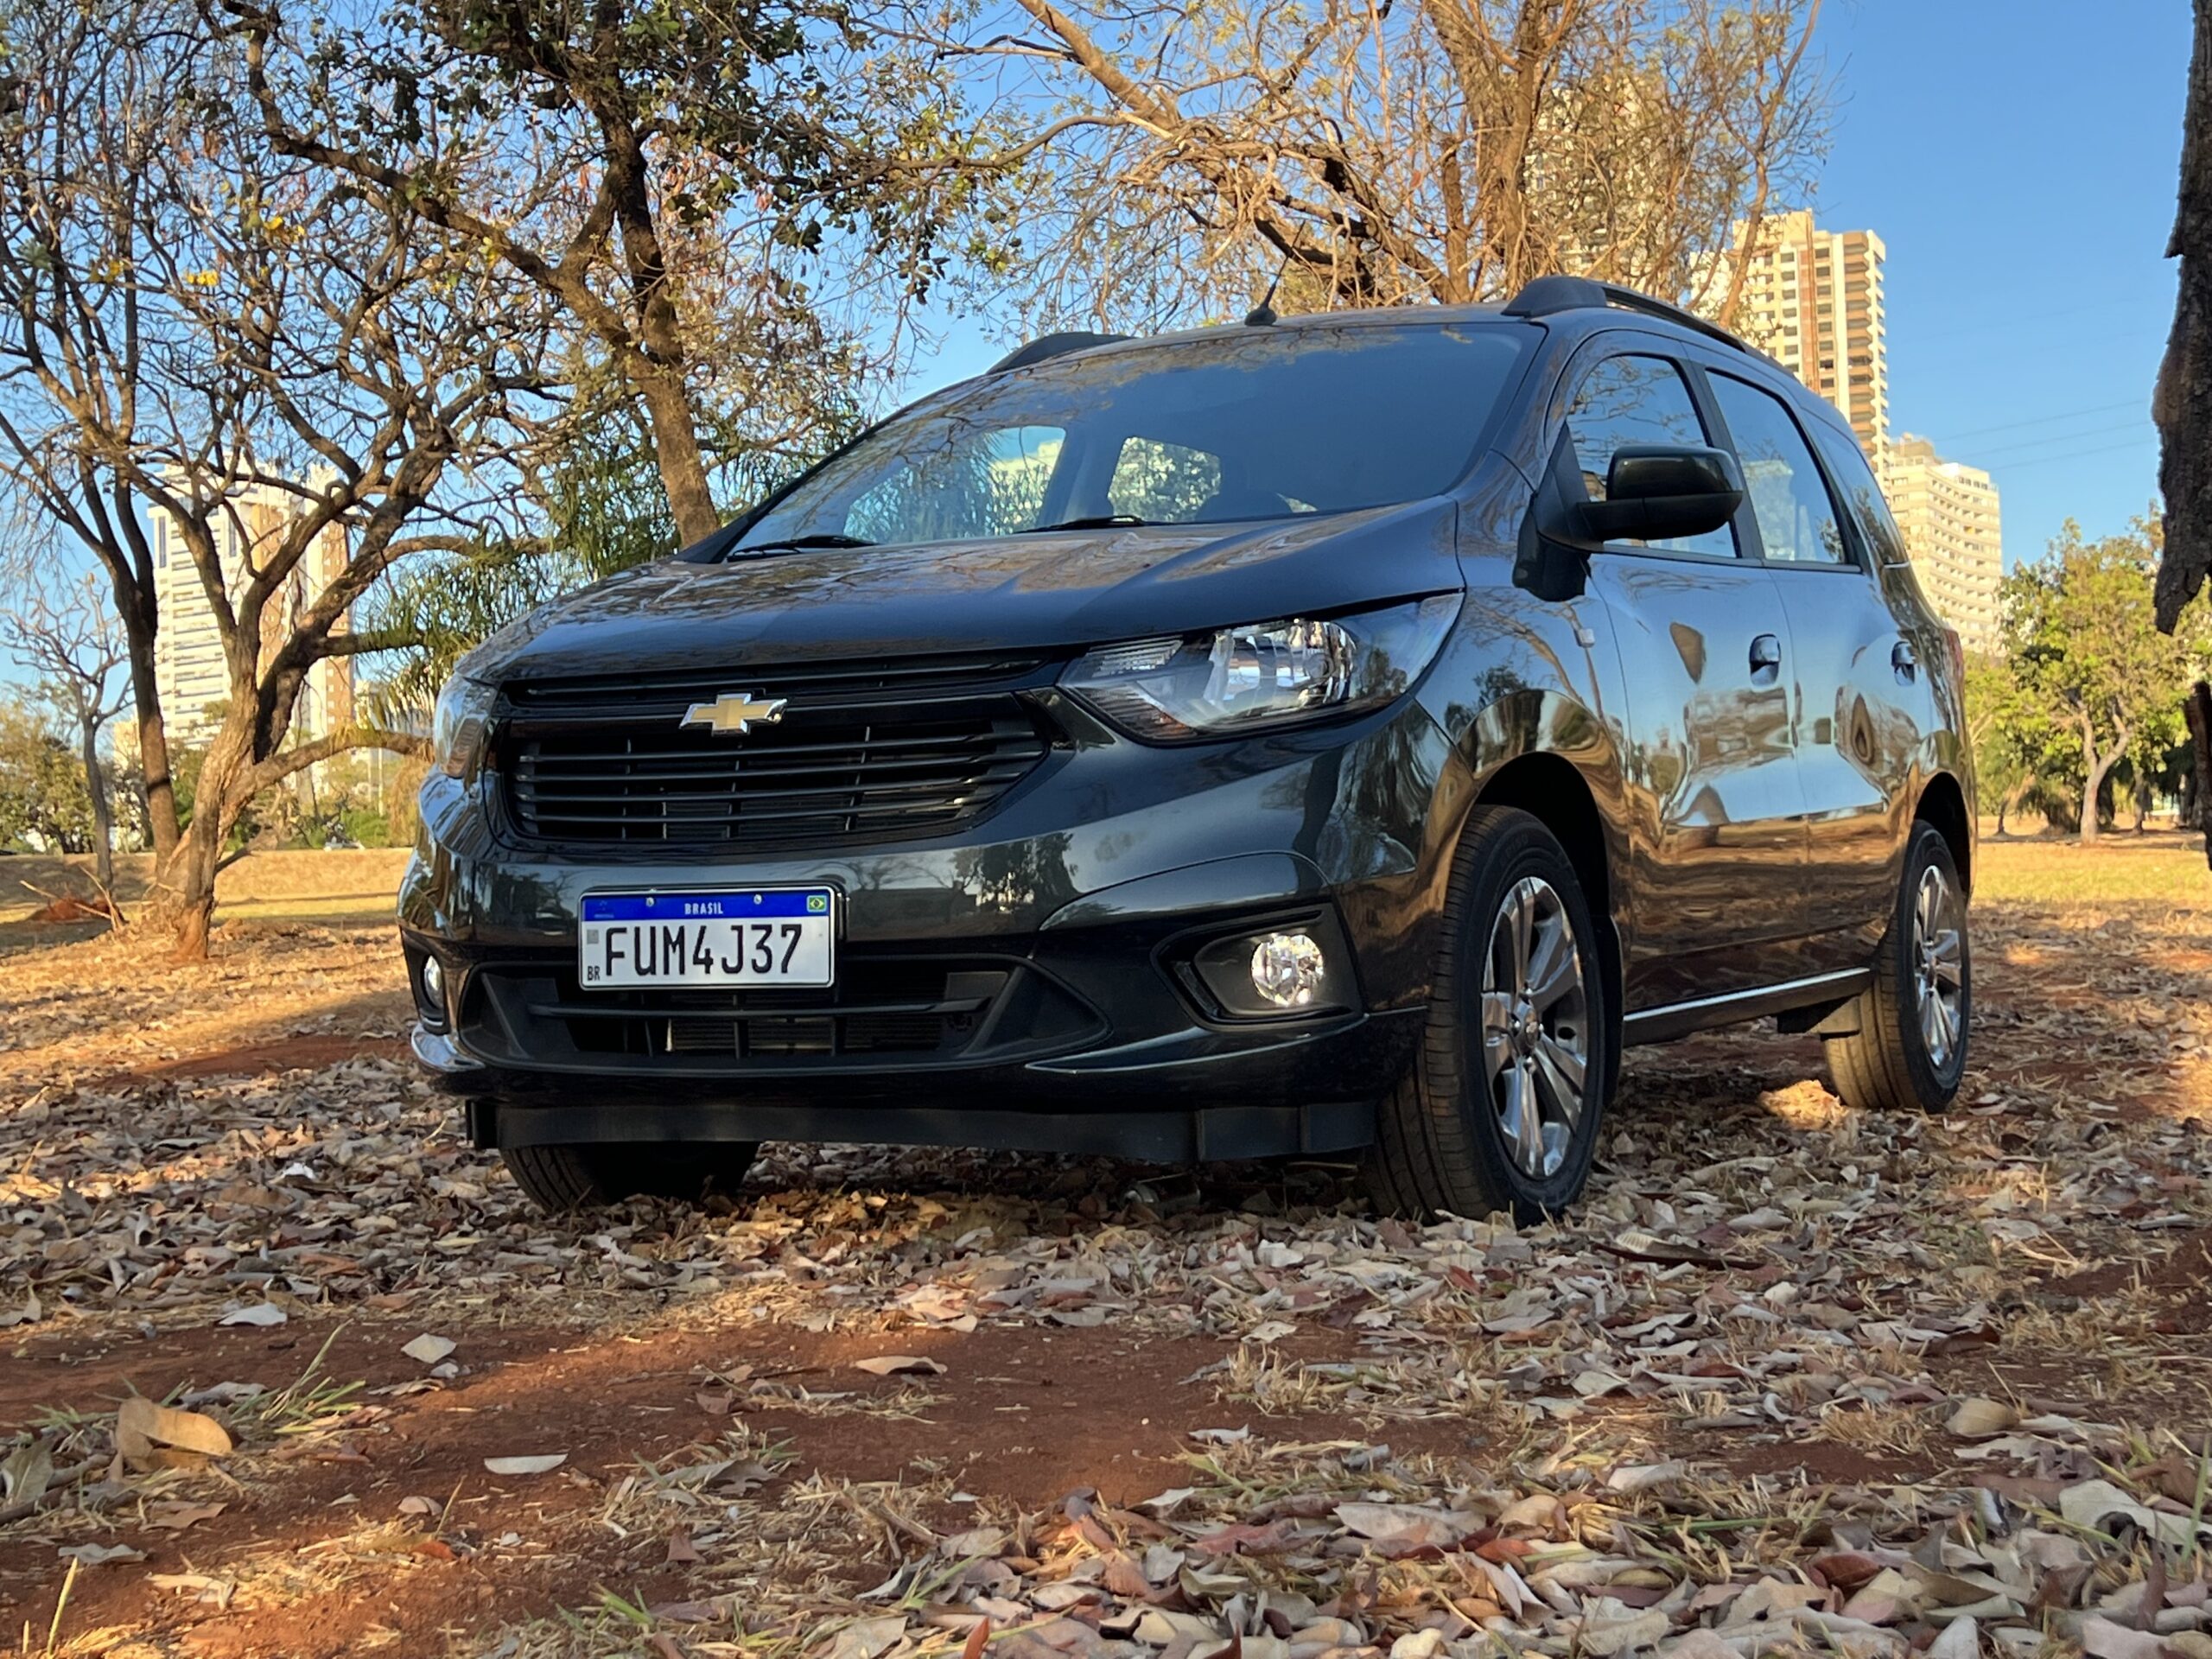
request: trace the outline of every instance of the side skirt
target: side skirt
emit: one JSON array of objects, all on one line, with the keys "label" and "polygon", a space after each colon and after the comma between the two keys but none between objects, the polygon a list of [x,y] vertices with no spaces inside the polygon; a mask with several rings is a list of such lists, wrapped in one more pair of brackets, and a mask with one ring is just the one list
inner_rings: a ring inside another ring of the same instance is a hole
[{"label": "side skirt", "polygon": [[[1802,978],[1765,987],[1682,1001],[1625,1014],[1621,1026],[1624,1046],[1666,1041],[1698,1031],[1804,1009],[1833,1009],[1839,1014],[1847,1012],[1848,1002],[1873,982],[1872,969],[1858,968]],[[1793,1024],[1797,1029],[1817,1029],[1818,1022]]]}]

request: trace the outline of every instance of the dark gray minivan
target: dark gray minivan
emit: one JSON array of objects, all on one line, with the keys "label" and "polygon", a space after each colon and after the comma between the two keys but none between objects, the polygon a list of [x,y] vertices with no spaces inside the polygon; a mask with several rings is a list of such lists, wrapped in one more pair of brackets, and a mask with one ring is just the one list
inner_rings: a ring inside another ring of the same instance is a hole
[{"label": "dark gray minivan", "polygon": [[1573,1203],[1589,1171],[1624,1046],[1764,1015],[1825,1036],[1838,1093],[1859,1107],[1942,1109],[1959,1089],[1972,1010],[1966,912],[1974,826],[1958,645],[1923,600],[1868,463],[1837,413],[1758,352],[1671,306],[1580,278],[1544,277],[1503,307],[1329,313],[1141,340],[1054,335],[890,417],[703,543],[543,607],[473,653],[441,699],[421,836],[399,907],[423,1060],[543,1205],[733,1187],[764,1138],[1051,1149],[1170,1161],[1295,1153],[1357,1156],[1389,1208],[1535,1217]]}]

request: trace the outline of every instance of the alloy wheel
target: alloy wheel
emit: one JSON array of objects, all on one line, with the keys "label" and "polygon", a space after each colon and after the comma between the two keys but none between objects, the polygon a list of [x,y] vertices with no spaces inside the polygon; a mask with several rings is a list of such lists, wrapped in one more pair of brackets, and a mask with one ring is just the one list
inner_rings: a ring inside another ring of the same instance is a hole
[{"label": "alloy wheel", "polygon": [[1948,1069],[1962,1036],[1962,996],[1964,988],[1962,908],[1957,890],[1942,869],[1932,865],[1923,872],[1916,893],[1913,914],[1913,964],[1916,1011],[1928,1058],[1939,1072]]},{"label": "alloy wheel", "polygon": [[1559,892],[1539,876],[1522,877],[1503,895],[1493,922],[1484,967],[1481,997],[1483,1062],[1489,1094],[1512,1159],[1525,1174],[1541,1180],[1560,1168],[1583,1113],[1589,1053],[1588,1002],[1573,927]]}]

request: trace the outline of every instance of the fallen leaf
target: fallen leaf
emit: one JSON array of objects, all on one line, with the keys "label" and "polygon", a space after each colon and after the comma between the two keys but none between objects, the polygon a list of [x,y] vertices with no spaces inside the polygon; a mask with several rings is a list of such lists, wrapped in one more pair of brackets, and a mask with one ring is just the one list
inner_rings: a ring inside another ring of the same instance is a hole
[{"label": "fallen leaf", "polygon": [[60,1548],[56,1553],[62,1558],[74,1560],[86,1567],[94,1567],[109,1564],[137,1562],[146,1560],[144,1553],[124,1544],[105,1545],[89,1542]]},{"label": "fallen leaf", "polygon": [[239,1325],[260,1327],[271,1327],[287,1323],[288,1316],[283,1309],[272,1303],[264,1302],[235,1309],[223,1315],[217,1322],[219,1325]]},{"label": "fallen leaf", "polygon": [[146,1525],[173,1531],[181,1531],[201,1522],[214,1518],[225,1511],[226,1504],[221,1502],[199,1503],[168,1501],[149,1504],[144,1517]]},{"label": "fallen leaf", "polygon": [[1333,1514],[1350,1532],[1369,1540],[1382,1554],[1395,1555],[1447,1548],[1466,1539],[1482,1525],[1480,1516],[1427,1507],[1401,1504],[1357,1503],[1337,1505]]},{"label": "fallen leaf", "polygon": [[425,1365],[435,1365],[448,1357],[456,1351],[456,1342],[443,1337],[423,1332],[404,1344],[401,1351],[404,1355]]},{"label": "fallen leaf", "polygon": [[566,1461],[565,1452],[486,1458],[483,1465],[492,1473],[505,1476],[523,1476],[545,1473],[560,1466]]},{"label": "fallen leaf", "polygon": [[947,1368],[934,1359],[924,1356],[889,1355],[853,1362],[855,1368],[879,1376],[887,1376],[901,1374],[943,1374]]},{"label": "fallen leaf", "polygon": [[1961,1400],[1946,1421],[1947,1431],[1957,1438],[1974,1440],[1986,1439],[2004,1433],[2014,1426],[2018,1416],[2012,1408],[1999,1402],[1981,1397]]},{"label": "fallen leaf", "polygon": [[35,1439],[16,1448],[4,1461],[0,1461],[0,1497],[12,1503],[35,1503],[45,1495],[51,1479],[54,1466],[48,1442]]},{"label": "fallen leaf", "polygon": [[2165,1644],[2158,1634],[2129,1629],[2093,1614],[2082,1618],[2078,1636],[2082,1651],[2090,1659],[2164,1659]]},{"label": "fallen leaf", "polygon": [[2107,1522],[2118,1516],[2165,1544],[2178,1548],[2188,1548],[2199,1530],[2188,1516],[2155,1511],[2108,1481],[2091,1480],[2069,1487],[2060,1493],[2058,1510],[2067,1521],[2078,1527],[2107,1532]]},{"label": "fallen leaf", "polygon": [[227,1456],[235,1445],[229,1433],[213,1417],[194,1411],[161,1406],[140,1395],[127,1397],[118,1412],[117,1442],[125,1456],[143,1459],[156,1444],[211,1457]]},{"label": "fallen leaf", "polygon": [[1656,1464],[1624,1465],[1613,1471],[1606,1478],[1606,1489],[1618,1493],[1631,1494],[1652,1491],[1679,1483],[1688,1473],[1688,1466],[1686,1462],[1677,1459]]},{"label": "fallen leaf", "polygon": [[893,1614],[852,1622],[840,1629],[822,1653],[823,1659],[874,1659],[899,1641],[905,1633],[906,1622],[904,1614]]}]

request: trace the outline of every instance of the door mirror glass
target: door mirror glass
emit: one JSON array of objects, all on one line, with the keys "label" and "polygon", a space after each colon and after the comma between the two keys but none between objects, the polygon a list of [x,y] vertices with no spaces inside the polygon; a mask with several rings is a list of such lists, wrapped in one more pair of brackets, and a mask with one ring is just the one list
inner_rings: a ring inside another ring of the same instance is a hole
[{"label": "door mirror glass", "polygon": [[1743,479],[1734,458],[1724,451],[1707,447],[1680,445],[1628,445],[1615,449],[1608,469],[1605,499],[1586,502],[1582,508],[1583,520],[1592,541],[1653,541],[1701,535],[1724,528],[1745,497]]}]

